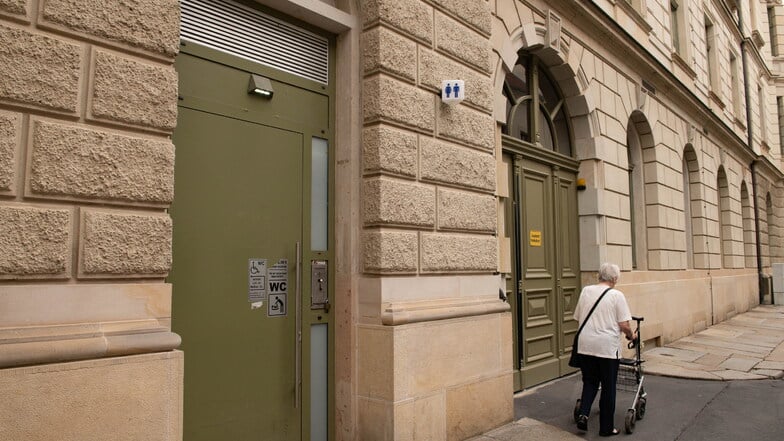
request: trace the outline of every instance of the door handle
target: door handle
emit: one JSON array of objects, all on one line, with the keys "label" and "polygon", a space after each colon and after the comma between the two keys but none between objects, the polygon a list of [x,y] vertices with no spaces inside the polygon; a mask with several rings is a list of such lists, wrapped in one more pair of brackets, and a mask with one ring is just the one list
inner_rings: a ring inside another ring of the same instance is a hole
[{"label": "door handle", "polygon": [[295,409],[299,409],[301,396],[302,368],[301,350],[302,342],[302,327],[301,304],[301,243],[296,241],[295,266],[295,355]]}]

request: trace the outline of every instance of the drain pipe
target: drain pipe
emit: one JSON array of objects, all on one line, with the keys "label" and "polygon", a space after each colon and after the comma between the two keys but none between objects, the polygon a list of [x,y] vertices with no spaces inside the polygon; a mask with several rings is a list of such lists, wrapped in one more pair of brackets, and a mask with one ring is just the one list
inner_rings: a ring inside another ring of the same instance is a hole
[{"label": "drain pipe", "polygon": [[750,167],[752,178],[752,186],[754,197],[754,221],[755,227],[756,255],[758,273],[759,305],[763,304],[764,298],[764,294],[766,282],[762,268],[762,262],[760,236],[760,230],[759,213],[757,191],[757,180],[756,165],[760,159],[755,159],[751,162]]},{"label": "drain pipe", "polygon": [[[745,35],[743,27],[743,8],[739,5],[738,10],[738,21],[737,25],[741,36],[741,51],[746,110],[747,140],[747,146],[753,153],[753,132],[750,91],[748,64],[748,57],[746,49],[749,40]],[[753,204],[755,231],[756,252],[758,275],[758,281],[759,303],[762,304],[764,300],[764,285],[765,281],[762,266],[762,262],[760,236],[760,227],[758,201],[756,165],[760,159],[758,157],[751,161],[750,168],[752,179]]]}]

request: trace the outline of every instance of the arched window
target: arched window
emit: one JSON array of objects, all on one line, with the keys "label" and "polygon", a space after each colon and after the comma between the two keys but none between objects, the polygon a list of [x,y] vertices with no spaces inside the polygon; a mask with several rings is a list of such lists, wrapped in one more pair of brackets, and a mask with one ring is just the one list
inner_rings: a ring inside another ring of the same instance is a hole
[{"label": "arched window", "polygon": [[731,222],[730,199],[729,188],[726,173],[723,167],[719,167],[717,179],[718,205],[719,237],[719,247],[721,259],[721,268],[732,268],[732,237]]},{"label": "arched window", "polygon": [[[686,241],[686,265],[688,269],[694,268],[694,243],[693,224],[694,214],[692,204],[695,203],[692,193],[692,184],[696,187],[699,183],[699,167],[696,154],[692,146],[688,144],[684,150],[682,164],[683,201],[684,205],[684,229]],[[694,194],[698,194],[697,190]]]},{"label": "arched window", "polygon": [[772,237],[774,222],[772,197],[770,191],[766,195],[765,206],[766,226],[765,230],[766,234],[766,239],[763,243],[767,246],[762,250],[763,262],[763,266],[768,267],[771,263],[771,253]]},{"label": "arched window", "polygon": [[753,216],[751,202],[746,183],[742,181],[741,186],[741,203],[742,215],[743,233],[744,255],[744,266],[750,268],[755,266],[754,257],[755,257]]},{"label": "arched window", "polygon": [[653,147],[652,130],[643,112],[635,111],[630,116],[627,127],[627,132],[628,192],[630,219],[631,247],[633,269],[640,270],[648,269],[647,255],[648,251],[647,240],[647,228],[643,153],[644,149]]},{"label": "arched window", "polygon": [[570,124],[564,98],[557,85],[548,74],[546,68],[535,57],[525,54],[520,56],[512,72],[507,73],[504,88],[504,94],[507,99],[507,121],[502,130],[505,134],[545,149],[569,156],[573,155]]}]

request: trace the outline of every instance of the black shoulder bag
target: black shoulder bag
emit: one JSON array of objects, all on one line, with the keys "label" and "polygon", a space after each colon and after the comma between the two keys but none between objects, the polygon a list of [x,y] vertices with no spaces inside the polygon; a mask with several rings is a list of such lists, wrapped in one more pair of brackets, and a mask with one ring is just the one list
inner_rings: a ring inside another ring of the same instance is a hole
[{"label": "black shoulder bag", "polygon": [[594,311],[599,303],[607,292],[613,288],[609,287],[604,291],[594,304],[580,327],[575,335],[571,352],[570,359],[568,364],[572,367],[579,368],[581,364],[580,354],[578,352],[578,342],[579,336],[583,328]]}]

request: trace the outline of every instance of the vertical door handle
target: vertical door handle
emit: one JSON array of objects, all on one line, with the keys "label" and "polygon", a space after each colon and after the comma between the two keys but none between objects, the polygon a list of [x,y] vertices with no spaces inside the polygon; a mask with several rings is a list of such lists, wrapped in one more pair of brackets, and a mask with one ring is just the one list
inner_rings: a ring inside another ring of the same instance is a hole
[{"label": "vertical door handle", "polygon": [[301,356],[302,338],[301,294],[301,242],[296,242],[295,281],[295,369],[295,408],[299,410],[301,395],[302,371],[302,360]]}]

